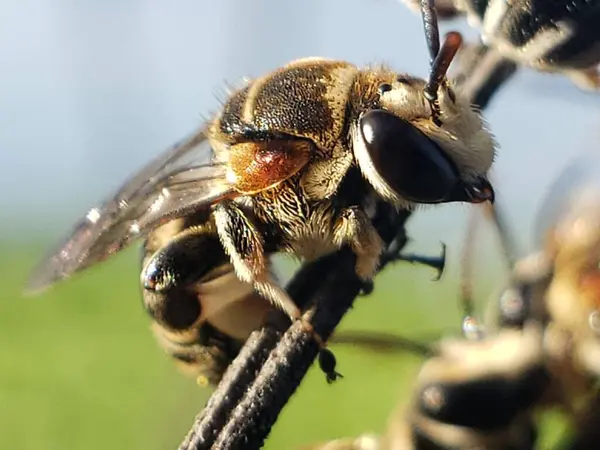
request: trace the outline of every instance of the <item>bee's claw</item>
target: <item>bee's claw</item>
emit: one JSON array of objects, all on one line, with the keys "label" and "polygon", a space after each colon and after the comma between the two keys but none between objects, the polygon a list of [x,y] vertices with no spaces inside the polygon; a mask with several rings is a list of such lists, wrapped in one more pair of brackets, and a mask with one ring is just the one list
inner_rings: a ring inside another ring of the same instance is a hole
[{"label": "bee's claw", "polygon": [[372,280],[371,280],[363,282],[363,283],[360,294],[359,295],[363,296],[367,296],[371,294],[374,290],[374,284]]},{"label": "bee's claw", "polygon": [[327,383],[330,384],[337,380],[339,378],[343,378],[343,375],[335,370],[337,363],[335,356],[329,349],[325,348],[321,348],[319,354],[319,365],[321,369],[325,374]]},{"label": "bee's claw", "polygon": [[333,382],[337,381],[338,378],[343,378],[343,375],[338,372],[334,371],[333,372],[327,373],[326,374],[326,380],[328,384],[332,384]]},{"label": "bee's claw", "polygon": [[399,254],[392,256],[393,260],[400,261],[404,261],[409,262],[415,264],[421,264],[426,265],[433,268],[437,271],[436,275],[433,279],[433,281],[439,281],[444,273],[446,260],[446,244],[442,242],[442,251],[440,256],[436,257],[432,257],[413,254],[403,255]]},{"label": "bee's claw", "polygon": [[314,329],[311,323],[303,319],[300,319],[302,323],[304,330],[311,335],[319,347],[318,363],[321,369],[325,374],[327,383],[330,384],[338,379],[343,377],[340,373],[336,372],[337,361],[333,352],[326,347],[326,343],[323,339]]}]

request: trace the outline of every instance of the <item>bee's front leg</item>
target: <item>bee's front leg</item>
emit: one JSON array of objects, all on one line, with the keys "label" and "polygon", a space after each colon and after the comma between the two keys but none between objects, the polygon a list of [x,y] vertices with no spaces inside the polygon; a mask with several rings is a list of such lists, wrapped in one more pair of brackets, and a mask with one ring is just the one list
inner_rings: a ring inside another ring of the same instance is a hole
[{"label": "bee's front leg", "polygon": [[431,256],[409,253],[402,253],[403,247],[407,240],[403,229],[398,237],[394,239],[388,247],[384,251],[381,257],[381,263],[379,270],[383,269],[387,264],[398,261],[403,261],[415,264],[420,264],[434,268],[437,272],[434,281],[438,281],[440,279],[444,272],[446,260],[446,245],[442,242],[442,250],[440,256]]},{"label": "bee's front leg", "polygon": [[[446,258],[446,245],[442,242],[442,250],[440,256],[431,256],[409,253],[403,253],[403,250],[408,240],[404,227],[398,230],[397,235],[383,251],[380,257],[379,264],[377,271],[380,271],[391,262],[401,261],[428,266],[434,268],[437,272],[434,281],[438,281],[444,273]],[[365,288],[363,288],[363,295],[368,295],[372,293],[373,287],[372,282],[365,282]]]},{"label": "bee's front leg", "polygon": [[320,348],[320,363],[322,370],[326,373],[328,382],[335,380],[340,375],[335,370],[335,359],[332,353],[326,349],[326,342],[315,331],[312,325],[302,316],[302,312],[285,290],[271,278],[267,270],[263,238],[260,232],[239,206],[231,201],[224,201],[215,206],[214,213],[216,227],[225,251],[230,257],[237,275],[242,280],[253,284],[256,290],[276,307],[284,312],[292,321],[300,320],[305,330],[312,335]]},{"label": "bee's front leg", "polygon": [[258,291],[293,320],[301,319],[301,311],[287,293],[270,277],[267,268],[263,237],[256,226],[238,205],[231,201],[223,201],[215,207],[214,214],[217,230],[223,246],[231,260],[238,277],[243,281],[253,284]]},{"label": "bee's front leg", "polygon": [[350,207],[342,210],[340,215],[334,226],[334,241],[336,245],[341,246],[347,243],[357,256],[356,267],[356,274],[363,282],[368,282],[373,278],[377,271],[379,265],[379,261],[384,248],[383,243],[379,235],[364,211],[356,207]]},{"label": "bee's front leg", "polygon": [[594,92],[600,90],[600,66],[596,66],[587,69],[575,70],[571,70],[565,71],[566,76],[581,90]]},{"label": "bee's front leg", "polygon": [[301,181],[302,188],[309,199],[314,200],[321,200],[331,198],[338,189],[352,164],[353,160],[352,154],[340,148],[336,148],[331,156],[321,160],[317,159],[307,166],[305,173]]}]

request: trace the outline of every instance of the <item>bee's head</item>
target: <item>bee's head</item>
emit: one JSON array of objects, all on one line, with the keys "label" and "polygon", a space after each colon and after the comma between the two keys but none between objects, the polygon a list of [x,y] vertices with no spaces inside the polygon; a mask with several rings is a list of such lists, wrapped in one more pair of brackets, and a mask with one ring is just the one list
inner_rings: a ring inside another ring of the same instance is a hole
[{"label": "bee's head", "polygon": [[439,117],[441,125],[434,123],[431,105],[422,92],[426,81],[402,75],[397,77],[393,82],[381,84],[379,91],[379,109],[373,109],[361,114],[353,131],[353,146],[356,158],[366,178],[383,197],[400,206],[454,202],[465,202],[476,203],[494,200],[494,190],[486,178],[495,156],[495,142],[478,112],[448,84],[441,85],[438,93]]},{"label": "bee's head", "polygon": [[[432,27],[425,27],[431,59],[430,73],[427,81],[404,74],[393,75],[383,72],[379,82],[377,107],[361,114],[353,131],[353,147],[356,158],[364,174],[380,195],[397,205],[406,207],[415,204],[429,204],[453,202],[477,203],[494,200],[494,191],[487,178],[495,153],[495,141],[487,130],[483,119],[464,96],[454,90],[446,75],[450,64],[462,44],[462,36],[456,32],[448,33],[441,48],[436,23],[433,19]],[[435,11],[429,9],[423,16],[435,19]]]}]

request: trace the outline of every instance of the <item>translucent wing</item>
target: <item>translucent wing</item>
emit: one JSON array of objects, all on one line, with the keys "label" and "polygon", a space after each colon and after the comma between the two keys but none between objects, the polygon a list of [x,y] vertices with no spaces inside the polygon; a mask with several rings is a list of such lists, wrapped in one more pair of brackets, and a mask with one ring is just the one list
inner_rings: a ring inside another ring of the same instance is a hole
[{"label": "translucent wing", "polygon": [[600,211],[600,156],[591,153],[587,153],[576,158],[564,169],[550,186],[546,193],[536,217],[534,232],[534,238],[537,245],[541,247],[548,232],[561,224],[567,225],[571,222],[586,217],[591,218],[594,212]]},{"label": "translucent wing", "polygon": [[123,249],[162,223],[209,207],[215,202],[234,193],[231,184],[226,181],[226,164],[217,160],[203,128],[162,154],[145,166],[122,186],[116,193],[98,207],[94,207],[75,226],[69,236],[47,255],[32,273],[26,288],[30,292],[39,291],[62,279],[104,260]]}]

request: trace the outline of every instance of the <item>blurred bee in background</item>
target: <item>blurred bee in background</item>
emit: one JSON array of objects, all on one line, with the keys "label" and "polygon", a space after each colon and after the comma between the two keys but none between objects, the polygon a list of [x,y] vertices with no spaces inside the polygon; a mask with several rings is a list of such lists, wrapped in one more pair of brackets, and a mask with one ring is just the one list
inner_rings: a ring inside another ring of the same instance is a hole
[{"label": "blurred bee in background", "polygon": [[482,206],[491,216],[500,237],[510,271],[509,282],[497,299],[490,303],[486,332],[498,335],[508,330],[524,330],[533,324],[544,331],[541,346],[543,365],[549,380],[538,405],[539,409],[558,408],[569,424],[564,445],[570,446],[569,439],[580,434],[590,423],[590,417],[598,417],[600,413],[600,399],[597,388],[599,375],[600,339],[597,319],[600,307],[600,199],[600,185],[597,178],[600,171],[600,164],[596,155],[585,155],[574,160],[560,175],[551,186],[537,215],[535,234],[538,250],[520,258],[516,258],[516,246],[497,204]]},{"label": "blurred bee in background", "polygon": [[508,328],[519,329],[534,320],[544,327],[544,352],[547,366],[556,387],[554,400],[572,422],[577,423],[587,407],[588,400],[596,395],[596,383],[600,374],[600,335],[597,321],[600,308],[600,184],[597,180],[600,164],[596,155],[586,155],[576,159],[566,168],[549,188],[536,219],[535,236],[538,250],[520,258],[516,257],[516,245],[498,211],[499,205],[483,206],[490,213],[503,241],[503,249],[509,249],[507,259],[510,270],[510,280],[496,301],[490,303],[487,324],[491,331]]},{"label": "blurred bee in background", "polygon": [[493,449],[531,449],[536,441],[538,433],[534,415],[536,407],[541,405],[550,383],[549,374],[544,364],[543,343],[543,330],[538,324],[529,324],[521,330],[506,329],[477,340],[461,338],[446,338],[439,342],[435,355],[424,363],[417,377],[412,398],[407,408],[403,405],[395,412],[382,439],[382,449],[463,449],[470,448]]},{"label": "blurred bee in background", "polygon": [[[517,246],[498,204],[482,206],[495,225],[509,271],[508,283],[499,296],[489,304],[488,319],[483,327],[476,319],[470,290],[463,289],[462,298],[465,318],[463,324],[464,339],[442,339],[434,357],[427,360],[419,373],[411,409],[404,416],[407,423],[389,428],[380,448],[449,448],[532,449],[538,440],[539,414],[554,409],[560,410],[568,425],[567,437],[577,434],[598,406],[597,382],[600,341],[596,319],[600,305],[600,267],[600,185],[597,180],[600,166],[596,157],[578,159],[565,169],[551,187],[538,215],[536,230],[540,250],[523,257],[517,257]],[[467,239],[472,242],[472,231]]]},{"label": "blurred bee in background", "polygon": [[[525,66],[539,71],[564,74],[581,89],[590,90],[600,90],[600,30],[597,25],[600,21],[600,0],[518,0],[509,2],[504,0],[436,0],[435,5],[442,19],[450,19],[464,15],[471,26],[479,30],[482,44],[495,50],[505,57]],[[414,10],[420,8],[420,0],[401,0]]]},{"label": "blurred bee in background", "polygon": [[549,374],[544,364],[543,341],[543,327],[533,323],[520,330],[506,329],[478,340],[463,338],[445,338],[430,346],[422,355],[427,357],[415,380],[411,398],[407,401],[402,401],[390,417],[384,433],[379,437],[367,434],[355,439],[341,439],[312,446],[305,449],[368,450],[470,449],[519,450],[532,449],[538,434],[534,415],[536,406],[541,405],[550,383]]},{"label": "blurred bee in background", "polygon": [[536,231],[541,252],[537,259],[538,274],[546,273],[548,283],[543,302],[546,326],[545,349],[549,365],[554,377],[559,379],[565,393],[570,399],[576,423],[591,397],[596,395],[596,383],[600,374],[600,335],[598,321],[600,310],[600,185],[597,180],[600,167],[598,156],[589,154],[575,160],[561,175],[549,191],[547,199],[539,213]]},{"label": "blurred bee in background", "polygon": [[495,155],[495,143],[482,117],[446,78],[446,72],[462,41],[459,33],[449,33],[441,46],[435,14],[431,4],[424,8],[427,41],[432,61],[427,81],[383,67],[361,69],[347,62],[313,58],[294,61],[235,90],[208,124],[145,166],[99,207],[92,208],[67,237],[36,268],[27,284],[30,291],[38,291],[88,268],[127,248],[137,238],[146,238],[141,281],[145,306],[156,322],[162,343],[180,360],[193,365],[203,358],[221,370],[249,331],[261,322],[271,304],[294,320],[302,320],[302,310],[272,276],[270,256],[283,251],[307,262],[348,244],[357,253],[356,274],[367,283],[375,275],[384,246],[371,221],[380,202],[402,209],[421,204],[493,201],[493,190],[486,177]]},{"label": "blurred bee in background", "polygon": [[[401,345],[427,358],[416,377],[409,400],[402,400],[390,416],[384,433],[380,436],[367,434],[354,439],[346,438],[307,447],[314,450],[420,450],[447,449],[524,450],[533,448],[538,438],[536,411],[552,404],[548,397],[552,384],[550,373],[545,364],[544,344],[544,329],[541,324],[532,321],[519,328],[503,328],[494,333],[485,334],[476,339],[468,337],[446,337],[434,343],[410,343],[403,339]],[[398,347],[397,343],[389,344]]]},{"label": "blurred bee in background", "polygon": [[[341,439],[310,448],[317,449],[359,450],[376,449],[532,449],[539,440],[540,415],[552,409],[559,409],[568,422],[562,448],[589,448],[590,436],[597,436],[593,419],[600,417],[600,399],[597,389],[600,342],[598,315],[600,292],[600,185],[597,178],[600,167],[596,158],[579,158],[563,171],[551,187],[538,215],[536,230],[540,251],[517,258],[516,244],[498,204],[483,206],[497,229],[510,274],[507,285],[490,304],[485,325],[478,323],[467,281],[469,268],[464,268],[461,298],[464,313],[463,338],[443,338],[435,344],[416,343],[404,338],[385,337],[391,347],[412,351],[427,358],[418,374],[408,407],[404,402],[391,417],[385,432],[381,437],[366,435],[358,439]],[[469,229],[465,254],[467,264],[471,255],[468,249],[473,241],[473,230]],[[355,334],[355,345],[373,345],[370,341]],[[344,340],[351,342],[349,333]]]},{"label": "blurred bee in background", "polygon": [[464,336],[444,337],[432,343],[420,343],[406,338],[379,335],[372,337],[349,332],[344,337],[345,341],[382,348],[387,343],[389,347],[411,351],[426,358],[415,379],[409,401],[402,401],[391,415],[384,433],[380,436],[366,434],[356,439],[341,439],[305,448],[316,450],[381,450],[458,449],[523,450],[533,448],[538,436],[535,414],[537,408],[543,404],[551,386],[550,374],[545,365],[543,324],[532,320],[519,327],[503,327],[490,334],[480,329],[478,334],[473,332],[475,314],[470,295],[463,282],[461,300],[465,311]]}]

